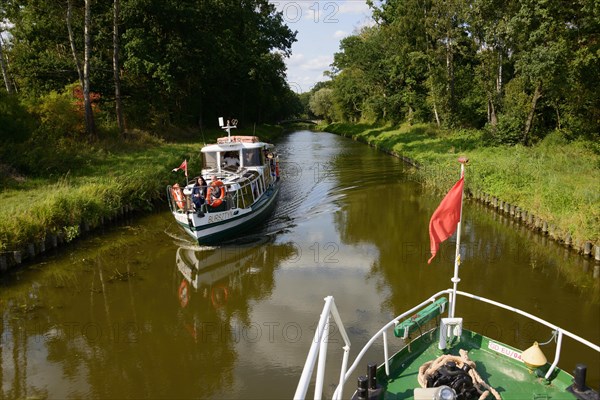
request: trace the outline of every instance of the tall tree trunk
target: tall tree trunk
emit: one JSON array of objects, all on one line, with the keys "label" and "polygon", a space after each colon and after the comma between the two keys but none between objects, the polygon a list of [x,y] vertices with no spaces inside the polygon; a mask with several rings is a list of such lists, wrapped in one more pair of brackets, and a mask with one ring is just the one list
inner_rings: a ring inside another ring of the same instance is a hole
[{"label": "tall tree trunk", "polygon": [[71,0],[67,0],[67,14],[66,19],[69,38],[70,45],[77,71],[80,84],[83,90],[84,84],[83,75],[81,65],[79,58],[77,54],[71,22],[72,18],[72,5]]},{"label": "tall tree trunk", "polygon": [[524,131],[523,140],[523,145],[529,145],[529,136],[531,129],[535,113],[536,107],[538,101],[542,96],[542,83],[540,79],[537,83],[533,96],[532,100],[531,107],[526,123]]},{"label": "tall tree trunk", "polygon": [[500,96],[502,92],[503,81],[502,74],[503,66],[502,68],[503,59],[501,50],[499,48],[498,53],[498,71],[496,89],[497,95]]},{"label": "tall tree trunk", "polygon": [[94,138],[96,135],[95,125],[90,98],[90,64],[91,42],[91,0],[85,0],[85,14],[84,41],[85,45],[84,54],[84,63],[83,80],[84,80],[83,91],[85,112],[86,132],[90,138]]},{"label": "tall tree trunk", "polygon": [[497,123],[497,117],[494,104],[493,97],[492,98],[488,100],[489,104],[489,121],[492,127],[496,127]]},{"label": "tall tree trunk", "polygon": [[431,82],[430,87],[431,94],[433,101],[432,108],[433,106],[433,111],[435,118],[437,126],[440,127],[441,125],[436,103],[435,91],[434,82],[433,82],[431,65],[432,64],[428,63],[428,69],[429,81]]},{"label": "tall tree trunk", "polygon": [[8,93],[11,94],[13,93],[13,90],[8,73],[2,49],[2,43],[0,39],[0,67],[2,71],[3,76],[6,88]]},{"label": "tall tree trunk", "polygon": [[447,79],[447,90],[449,98],[449,108],[451,113],[454,114],[455,107],[454,104],[454,89],[455,85],[454,81],[453,62],[453,57],[451,45],[451,39],[449,35],[447,35],[446,50],[446,57]]},{"label": "tall tree trunk", "polygon": [[121,97],[120,77],[119,56],[119,26],[120,0],[114,0],[113,30],[113,67],[115,91],[115,110],[118,128],[121,135],[125,138],[125,128],[124,124]]}]

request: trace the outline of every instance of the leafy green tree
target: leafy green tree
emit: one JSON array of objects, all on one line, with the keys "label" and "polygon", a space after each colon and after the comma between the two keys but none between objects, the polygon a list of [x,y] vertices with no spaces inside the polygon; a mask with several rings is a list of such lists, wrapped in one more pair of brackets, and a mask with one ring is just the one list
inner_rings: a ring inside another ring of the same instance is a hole
[{"label": "leafy green tree", "polygon": [[324,119],[331,122],[334,118],[333,99],[333,89],[323,88],[316,91],[312,96],[309,103],[310,108],[313,114]]},{"label": "leafy green tree", "polygon": [[487,122],[494,131],[498,122],[498,113],[502,111],[502,100],[504,93],[504,85],[512,76],[513,65],[510,55],[510,49],[507,42],[508,32],[508,23],[511,17],[516,11],[519,3],[512,1],[488,0],[475,0],[468,10],[468,21],[477,49],[477,63],[474,71],[477,84],[485,96]]},{"label": "leafy green tree", "polygon": [[570,53],[567,41],[572,9],[572,5],[556,0],[549,0],[541,2],[533,0],[525,0],[520,2],[520,7],[518,11],[511,19],[509,23],[509,31],[515,53],[515,65],[516,73],[523,81],[526,91],[530,97],[530,104],[522,133],[521,140],[524,144],[529,144],[534,126],[534,118],[539,110],[539,103],[545,99],[546,104],[551,103],[560,96],[566,82],[565,78],[568,74],[568,60]]},{"label": "leafy green tree", "polygon": [[570,137],[584,136],[594,140],[600,141],[600,89],[600,7],[597,1],[591,0],[581,0],[570,4],[572,8],[571,18],[567,25],[567,34],[569,50],[567,72],[562,101],[555,99],[552,106],[556,109],[557,128],[563,130]]}]

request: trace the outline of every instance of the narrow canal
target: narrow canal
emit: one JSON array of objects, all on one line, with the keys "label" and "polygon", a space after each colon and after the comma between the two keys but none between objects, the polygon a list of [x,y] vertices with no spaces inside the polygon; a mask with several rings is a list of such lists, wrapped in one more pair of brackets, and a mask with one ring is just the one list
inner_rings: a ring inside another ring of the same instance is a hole
[{"label": "narrow canal", "polygon": [[[428,266],[428,220],[442,197],[425,192],[412,178],[410,170],[398,160],[341,137],[325,133],[299,131],[282,138],[278,144],[285,180],[274,212],[261,230],[226,246],[214,248],[195,246],[175,224],[165,203],[164,211],[131,221],[84,240],[37,263],[2,278],[0,292],[0,377],[2,398],[127,398],[288,399],[293,396],[326,295],[333,295],[352,342],[352,358],[383,323],[437,291],[451,287],[454,241],[442,244],[442,254]],[[547,320],[593,342],[600,343],[600,279],[594,265],[472,202],[466,202],[464,210],[463,249],[460,289],[513,305]],[[550,339],[552,331],[507,313],[488,308],[476,310],[473,302],[458,299],[457,314],[465,318],[465,326],[522,348]],[[600,381],[600,357],[566,338],[560,366],[571,372],[577,362],[589,363],[588,380],[596,389]],[[329,398],[339,374],[342,340],[336,331],[331,335],[325,391]],[[368,360],[382,360],[381,345],[368,354]],[[554,354],[554,344],[542,347],[550,360]]]}]

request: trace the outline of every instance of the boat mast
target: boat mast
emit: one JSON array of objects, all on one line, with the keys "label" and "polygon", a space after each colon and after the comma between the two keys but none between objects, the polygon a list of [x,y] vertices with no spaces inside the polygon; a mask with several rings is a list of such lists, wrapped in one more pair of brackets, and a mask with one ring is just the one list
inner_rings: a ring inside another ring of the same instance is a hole
[{"label": "boat mast", "polygon": [[234,119],[230,122],[230,120],[227,120],[227,124],[225,126],[223,117],[219,117],[219,124],[222,129],[226,130],[226,131],[228,135],[228,142],[231,142],[231,128],[237,128],[237,121],[238,120]]},{"label": "boat mast", "polygon": [[[454,275],[451,281],[453,282],[452,299],[450,307],[449,316],[450,318],[454,318],[455,312],[457,286],[460,281],[458,274],[459,268],[461,262],[460,255],[461,223],[462,225],[462,212],[464,196],[464,185],[463,190],[461,194],[461,198],[460,215],[457,227],[456,251],[455,252]],[[464,178],[465,166],[468,162],[468,158],[464,157],[460,157],[458,160],[461,164],[461,178]]]}]

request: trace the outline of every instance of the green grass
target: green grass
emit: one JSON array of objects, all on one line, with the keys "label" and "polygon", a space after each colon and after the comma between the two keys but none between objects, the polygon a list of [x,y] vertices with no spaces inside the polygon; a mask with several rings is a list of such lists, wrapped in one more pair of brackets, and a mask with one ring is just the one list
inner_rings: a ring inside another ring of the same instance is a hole
[{"label": "green grass", "polygon": [[[37,177],[25,177],[19,176],[14,179],[4,179],[0,193],[0,251],[21,250],[26,244],[41,241],[50,233],[62,233],[68,241],[79,235],[79,226],[84,220],[92,227],[97,226],[102,218],[113,217],[125,204],[137,209],[151,210],[155,201],[164,198],[166,185],[176,182],[182,183],[186,180],[182,171],[174,173],[172,169],[179,166],[184,159],[188,160],[189,177],[197,175],[201,169],[199,152],[203,141],[212,142],[216,137],[223,136],[223,131],[213,130],[201,134],[197,133],[186,143],[168,143],[139,134],[132,134],[127,141],[109,141],[90,145],[86,144],[71,148],[74,161],[63,160],[63,164],[77,166],[62,174],[41,174]],[[271,140],[282,133],[282,128],[262,125],[257,131],[262,140]],[[253,134],[253,129],[240,130],[231,134]]]},{"label": "green grass", "polygon": [[365,125],[333,124],[321,128],[327,131],[353,137],[358,140],[412,159],[421,165],[415,173],[424,185],[442,191],[448,190],[459,177],[457,158],[464,155],[470,159],[466,174],[466,186],[472,192],[484,192],[508,202],[530,212],[555,226],[563,237],[568,231],[577,245],[589,240],[600,244],[600,158],[597,143],[583,141],[567,142],[557,131],[533,147],[515,146],[496,146],[487,144],[483,132],[474,130],[444,131],[429,125],[403,125],[399,127]]}]

